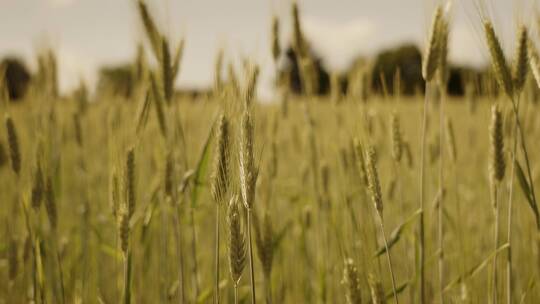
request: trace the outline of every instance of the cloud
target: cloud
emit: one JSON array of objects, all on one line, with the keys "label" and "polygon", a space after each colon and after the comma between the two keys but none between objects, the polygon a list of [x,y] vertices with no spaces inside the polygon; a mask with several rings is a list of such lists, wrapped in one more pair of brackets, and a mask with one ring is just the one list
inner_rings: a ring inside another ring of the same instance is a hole
[{"label": "cloud", "polygon": [[376,30],[375,25],[368,19],[355,19],[344,23],[326,20],[311,16],[303,16],[303,26],[305,34],[312,44],[314,49],[324,58],[326,64],[335,69],[345,69],[355,57],[359,55],[373,52],[376,47],[370,42],[375,38]]}]

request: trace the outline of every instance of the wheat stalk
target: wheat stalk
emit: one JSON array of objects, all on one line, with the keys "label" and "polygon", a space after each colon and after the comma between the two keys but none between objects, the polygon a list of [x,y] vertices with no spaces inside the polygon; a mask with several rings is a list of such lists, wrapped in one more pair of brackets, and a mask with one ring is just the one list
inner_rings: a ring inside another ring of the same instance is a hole
[{"label": "wheat stalk", "polygon": [[446,144],[448,149],[448,153],[451,161],[455,164],[457,160],[457,150],[455,134],[453,125],[452,120],[448,117],[447,116],[445,120],[445,124]]},{"label": "wheat stalk", "polygon": [[246,107],[241,119],[240,138],[240,187],[244,205],[247,211],[247,230],[249,259],[251,286],[251,300],[252,304],[256,304],[255,284],[251,234],[251,228],[252,210],[255,194],[255,189],[258,173],[254,163],[253,148],[253,124],[250,113]]},{"label": "wheat stalk", "polygon": [[384,229],[383,212],[383,205],[381,188],[376,165],[376,153],[374,147],[369,147],[367,151],[367,163],[368,187],[372,201],[374,205],[377,212],[378,218],[380,224],[381,234],[383,238],[386,250],[386,253],[389,270],[391,275],[393,292],[395,303],[397,304],[399,303],[397,293],[395,279],[390,253],[386,236]]},{"label": "wheat stalk", "polygon": [[223,115],[221,115],[218,122],[215,151],[214,166],[212,177],[212,182],[211,187],[212,195],[216,204],[216,217],[215,221],[216,225],[215,230],[215,270],[216,274],[215,287],[215,303],[219,303],[219,239],[220,206],[225,200],[229,187],[229,124],[227,118]]},{"label": "wheat stalk", "polygon": [[121,243],[121,249],[123,253],[124,263],[124,287],[123,304],[131,304],[131,255],[130,248],[129,244],[130,234],[129,214],[128,207],[124,205],[120,210],[119,215],[118,221],[118,226]]},{"label": "wheat stalk", "polygon": [[492,192],[492,202],[495,218],[494,240],[495,254],[493,261],[493,277],[492,282],[493,300],[496,304],[498,300],[497,283],[497,252],[499,237],[499,218],[500,214],[498,203],[498,194],[499,186],[504,177],[505,169],[504,146],[504,142],[502,120],[502,115],[496,104],[492,107],[490,131],[490,158],[489,169]]},{"label": "wheat stalk", "polygon": [[[448,45],[449,25],[446,16],[442,16],[439,22],[436,36],[438,41],[438,60],[437,64],[438,82],[440,95],[439,112],[439,132],[440,136],[439,141],[439,192],[444,194],[444,160],[445,160],[443,147],[446,136],[444,128],[445,114],[445,102],[447,90],[448,69],[447,68]],[[445,270],[444,265],[444,215],[444,195],[441,195],[438,207],[438,245],[439,249],[438,259],[439,281],[439,303],[444,304],[444,293],[443,295]]]}]

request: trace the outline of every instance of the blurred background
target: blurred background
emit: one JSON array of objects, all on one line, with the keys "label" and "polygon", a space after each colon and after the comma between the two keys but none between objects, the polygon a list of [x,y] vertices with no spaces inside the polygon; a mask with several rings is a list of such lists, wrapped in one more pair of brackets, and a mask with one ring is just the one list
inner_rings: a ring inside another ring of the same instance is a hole
[{"label": "blurred background", "polygon": [[[112,69],[130,63],[137,54],[137,43],[144,42],[144,32],[137,15],[136,1],[122,0],[0,0],[0,38],[0,60],[17,59],[32,74],[38,67],[36,54],[45,49],[53,50],[57,59],[59,92],[67,93],[77,88],[83,80],[92,93],[103,76],[103,68]],[[408,93],[414,92],[421,79],[418,66],[429,26],[431,13],[438,1],[416,0],[388,0],[368,1],[346,0],[333,1],[323,0],[299,0],[298,4],[300,8],[303,32],[310,44],[311,51],[321,71],[321,93],[327,92],[328,74],[344,75],[369,60],[371,68],[376,67],[370,78],[375,90],[382,85],[377,83],[383,74],[391,88],[394,73],[399,66]],[[186,41],[180,74],[175,84],[178,90],[207,91],[212,83],[217,50],[223,49],[226,61],[238,66],[244,57],[259,63],[261,69],[259,95],[264,101],[274,98],[275,68],[272,58],[270,34],[272,15],[280,19],[280,40],[285,56],[279,63],[280,71],[290,67],[290,52],[291,22],[290,1],[278,0],[148,0],[148,4],[152,14],[174,44],[183,37]],[[485,66],[488,56],[484,46],[480,20],[486,16],[493,19],[508,54],[512,53],[513,38],[518,20],[534,24],[535,1],[488,0],[484,1],[459,0],[451,4],[452,23],[449,58],[455,69],[478,72]],[[460,94],[464,91],[459,85],[462,79],[453,73],[449,85],[451,94]]]}]

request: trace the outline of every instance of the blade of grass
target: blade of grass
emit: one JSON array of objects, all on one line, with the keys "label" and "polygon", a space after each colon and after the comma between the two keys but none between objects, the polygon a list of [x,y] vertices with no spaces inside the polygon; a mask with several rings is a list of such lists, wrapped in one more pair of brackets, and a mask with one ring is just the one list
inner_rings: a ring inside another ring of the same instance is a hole
[{"label": "blade of grass", "polygon": [[495,255],[508,248],[509,248],[509,244],[507,243],[497,248],[499,249],[495,250],[488,255],[485,259],[471,268],[465,273],[459,276],[446,285],[444,289],[443,288],[443,292],[447,292],[459,283],[465,280],[474,276],[488,265],[490,261],[494,258]]},{"label": "blade of grass", "polygon": [[207,174],[208,167],[210,158],[211,150],[210,148],[213,136],[213,131],[215,122],[215,118],[211,126],[208,134],[204,144],[195,169],[193,179],[193,188],[191,192],[191,207],[195,208],[198,202],[199,196],[201,190],[204,185],[204,179]]},{"label": "blade of grass", "polygon": [[[419,209],[416,211],[397,227],[391,232],[388,242],[388,247],[389,251],[401,238],[403,232],[404,234],[404,230],[408,228],[422,212],[422,211],[423,210]],[[376,258],[385,253],[386,253],[386,249],[385,246],[381,246],[374,255],[373,258]]]}]

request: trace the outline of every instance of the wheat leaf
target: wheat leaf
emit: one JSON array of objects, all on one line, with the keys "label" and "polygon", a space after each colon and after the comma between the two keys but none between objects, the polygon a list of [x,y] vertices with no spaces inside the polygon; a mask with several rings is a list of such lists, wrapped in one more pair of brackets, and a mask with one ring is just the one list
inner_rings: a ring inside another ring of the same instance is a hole
[{"label": "wheat leaf", "polygon": [[210,148],[213,135],[213,131],[215,122],[215,118],[211,126],[201,152],[196,168],[194,172],[193,181],[193,188],[191,192],[191,206],[194,208],[197,204],[199,197],[200,191],[204,185],[203,180],[206,175],[206,170],[207,172],[210,156]]},{"label": "wheat leaf", "polygon": [[[405,290],[409,285],[409,281],[407,281],[401,284],[396,287],[396,294],[399,294]],[[388,300],[392,298],[393,298],[394,294],[392,290],[385,295],[385,298]]]},{"label": "wheat leaf", "polygon": [[508,248],[510,244],[506,243],[498,248],[499,249],[495,250],[488,255],[484,260],[477,264],[473,267],[463,274],[459,276],[446,285],[446,286],[442,292],[446,292],[453,288],[455,285],[465,280],[474,276],[484,268],[485,268],[494,256],[500,252]]},{"label": "wheat leaf", "polygon": [[[401,236],[404,230],[422,213],[421,209],[419,209],[416,211],[397,227],[394,229],[390,235],[388,242],[388,249],[390,250],[401,238]],[[381,246],[376,252],[374,256],[374,258],[375,258],[385,253],[386,253],[386,248],[385,246]]]},{"label": "wheat leaf", "polygon": [[529,205],[536,216],[538,217],[538,211],[536,203],[533,198],[531,189],[529,184],[526,179],[524,172],[521,166],[517,160],[516,163],[516,175],[517,175],[520,186],[526,198]]}]

